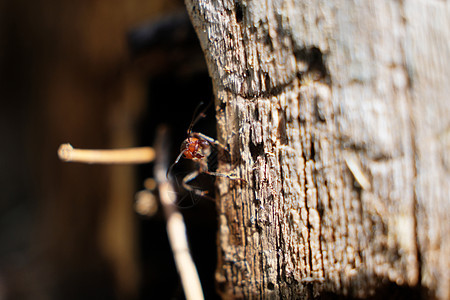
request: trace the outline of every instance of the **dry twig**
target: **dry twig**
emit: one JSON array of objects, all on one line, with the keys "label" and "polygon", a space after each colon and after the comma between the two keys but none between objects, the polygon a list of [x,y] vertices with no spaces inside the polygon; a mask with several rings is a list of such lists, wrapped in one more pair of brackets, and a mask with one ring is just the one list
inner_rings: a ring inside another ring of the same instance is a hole
[{"label": "dry twig", "polygon": [[[166,174],[169,165],[168,148],[168,131],[166,127],[159,127],[156,143],[156,151],[155,176],[159,191],[160,198],[166,219],[169,240],[174,256],[177,269],[180,275],[186,299],[191,300],[204,299],[202,288],[195,265],[190,254],[183,217],[175,205],[175,192],[171,182],[167,179]],[[132,164],[147,163],[155,160],[155,149],[148,147],[109,150],[99,150],[77,149],[73,148],[70,144],[62,144],[58,151],[59,158],[64,161],[69,162],[73,162],[105,164]]]},{"label": "dry twig", "polygon": [[166,174],[169,164],[169,159],[168,152],[169,147],[168,130],[164,125],[158,128],[157,139],[155,143],[156,155],[154,174],[156,180],[158,184],[160,199],[166,218],[168,235],[177,268],[180,275],[186,299],[204,299],[201,285],[196,268],[189,251],[185,225],[181,214],[178,210],[175,204],[175,191],[169,179],[167,179]]},{"label": "dry twig", "polygon": [[79,149],[74,148],[69,144],[62,144],[58,150],[58,155],[61,160],[68,162],[77,162],[93,164],[135,164],[148,163],[154,160],[155,152],[152,147],[142,147],[121,149],[105,150]]}]

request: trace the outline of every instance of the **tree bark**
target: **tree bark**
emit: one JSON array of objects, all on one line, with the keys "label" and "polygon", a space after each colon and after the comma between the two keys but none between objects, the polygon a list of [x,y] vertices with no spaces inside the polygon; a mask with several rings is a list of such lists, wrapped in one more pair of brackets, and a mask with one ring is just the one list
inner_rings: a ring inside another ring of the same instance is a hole
[{"label": "tree bark", "polygon": [[310,298],[327,293],[363,297],[386,291],[388,286],[407,294],[414,287],[440,299],[450,299],[450,199],[450,156],[450,106],[448,102],[450,66],[450,4],[443,1],[314,1],[290,0],[268,1],[186,0],[187,7],[203,48],[215,90],[219,140],[230,148],[231,164],[222,164],[220,168],[245,179],[247,183],[218,178],[219,260],[216,275],[219,290],[224,298]]}]

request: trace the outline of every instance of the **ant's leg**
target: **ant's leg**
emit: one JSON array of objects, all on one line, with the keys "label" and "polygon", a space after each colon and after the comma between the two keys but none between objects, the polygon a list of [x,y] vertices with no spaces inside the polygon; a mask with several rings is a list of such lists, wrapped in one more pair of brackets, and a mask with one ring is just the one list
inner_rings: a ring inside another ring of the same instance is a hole
[{"label": "ant's leg", "polygon": [[230,174],[223,173],[210,171],[208,170],[208,166],[204,160],[200,160],[198,161],[199,165],[199,170],[196,172],[198,173],[197,175],[201,173],[208,174],[208,175],[220,177],[227,178],[230,180],[233,180],[242,181],[246,183],[247,181],[243,179],[236,176],[234,176]]},{"label": "ant's leg", "polygon": [[204,171],[206,174],[214,176],[227,178],[231,180],[241,181],[246,183],[247,181],[244,179],[228,174],[221,173],[217,172]]},{"label": "ant's leg", "polygon": [[206,197],[206,194],[209,192],[205,190],[206,191],[199,190],[195,188],[188,184],[188,183],[196,178],[196,177],[201,173],[197,170],[190,173],[183,178],[182,183],[183,189],[184,187],[187,191],[192,192],[199,196]]},{"label": "ant's leg", "polygon": [[211,144],[212,144],[219,147],[228,152],[229,151],[226,146],[223,145],[218,141],[212,138],[201,133],[195,132],[194,132],[191,134],[195,137],[200,138],[204,140],[205,140]]}]

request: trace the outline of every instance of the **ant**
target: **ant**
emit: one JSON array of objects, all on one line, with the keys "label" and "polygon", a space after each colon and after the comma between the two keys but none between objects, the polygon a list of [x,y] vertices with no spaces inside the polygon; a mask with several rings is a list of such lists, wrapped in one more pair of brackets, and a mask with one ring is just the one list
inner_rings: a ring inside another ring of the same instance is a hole
[{"label": "ant", "polygon": [[182,185],[187,191],[192,192],[202,197],[211,198],[207,195],[208,191],[204,190],[201,191],[188,184],[190,182],[196,178],[199,174],[207,174],[213,176],[227,178],[233,180],[246,182],[245,180],[228,174],[210,171],[208,165],[208,157],[210,157],[212,153],[212,147],[216,147],[219,148],[227,153],[229,153],[228,149],[218,141],[204,134],[197,132],[192,132],[193,126],[202,118],[206,117],[205,113],[211,105],[212,101],[195,117],[198,111],[203,104],[203,102],[201,102],[194,111],[193,118],[187,131],[188,137],[181,143],[180,153],[173,164],[171,165],[166,174],[167,178],[173,167],[179,162],[182,157],[193,161],[197,164],[198,169],[185,176],[182,181]]}]

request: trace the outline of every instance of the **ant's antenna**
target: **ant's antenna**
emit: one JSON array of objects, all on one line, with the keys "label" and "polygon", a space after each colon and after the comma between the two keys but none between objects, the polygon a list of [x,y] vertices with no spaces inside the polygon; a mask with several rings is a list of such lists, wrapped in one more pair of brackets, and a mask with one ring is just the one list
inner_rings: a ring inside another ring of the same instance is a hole
[{"label": "ant's antenna", "polygon": [[212,103],[212,100],[197,116],[197,113],[200,108],[204,103],[202,102],[199,103],[194,112],[193,117],[187,132],[189,136],[191,134],[193,126],[202,118],[206,117],[206,116],[205,112],[208,110]]},{"label": "ant's antenna", "polygon": [[182,151],[178,156],[175,161],[168,169],[166,173],[166,178],[168,178],[173,168],[178,162],[181,158],[184,153],[184,151]]}]

